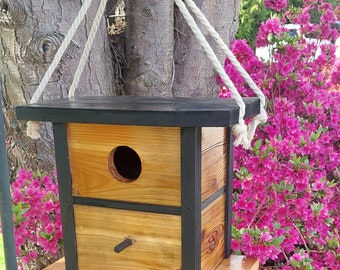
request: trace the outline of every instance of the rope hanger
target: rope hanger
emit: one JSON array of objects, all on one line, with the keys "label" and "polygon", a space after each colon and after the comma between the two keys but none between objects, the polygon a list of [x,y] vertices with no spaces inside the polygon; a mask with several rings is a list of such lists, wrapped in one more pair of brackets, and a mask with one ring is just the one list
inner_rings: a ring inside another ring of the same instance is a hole
[{"label": "rope hanger", "polygon": [[[265,97],[261,90],[256,85],[249,75],[238,61],[219,35],[211,25],[193,0],[174,0],[179,9],[192,31],[198,41],[212,63],[215,69],[231,92],[233,98],[240,108],[239,120],[238,124],[234,125],[232,129],[236,139],[234,143],[235,146],[240,144],[246,148],[250,148],[250,143],[253,138],[256,128],[259,124],[267,121],[267,114],[265,110]],[[233,83],[225,72],[223,67],[213,50],[202,33],[194,19],[187,9],[186,5],[190,8],[202,25],[208,32],[212,36],[215,41],[248,84],[255,94],[260,98],[261,106],[260,114],[252,118],[247,128],[244,121],[245,109],[245,104]],[[30,104],[34,103],[38,101],[41,95],[54,71],[58,66],[62,56],[66,50],[80,24],[87,12],[92,0],[85,0],[75,20],[71,26],[66,36],[58,50],[54,58],[32,98]],[[94,38],[105,10],[107,0],[101,0],[92,26],[90,32],[89,37],[86,43],[69,91],[69,98],[73,97],[80,80],[80,76],[86,63]],[[39,129],[41,124],[30,120],[27,124],[27,135],[34,139],[40,138]]]}]

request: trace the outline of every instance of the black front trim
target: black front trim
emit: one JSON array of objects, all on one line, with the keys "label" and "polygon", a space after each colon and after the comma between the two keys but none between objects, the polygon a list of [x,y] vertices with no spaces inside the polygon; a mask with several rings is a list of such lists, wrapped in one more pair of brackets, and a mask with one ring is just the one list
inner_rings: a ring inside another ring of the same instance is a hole
[{"label": "black front trim", "polygon": [[182,229],[182,270],[201,270],[201,128],[182,128],[181,131],[181,205],[182,209],[181,213]]},{"label": "black front trim", "polygon": [[74,196],[73,199],[74,204],[93,206],[120,209],[124,210],[128,210],[144,212],[159,213],[164,214],[181,215],[181,208],[179,207],[148,204],[144,204],[129,202],[115,201],[111,200],[92,198],[86,197],[82,197]]},{"label": "black front trim", "polygon": [[[228,127],[232,126],[238,122],[239,112],[239,107],[233,99],[219,98],[175,98],[116,96],[103,96],[95,97],[92,96],[88,97],[78,97],[70,99],[60,99],[34,104],[24,105],[16,107],[17,118],[21,120],[29,120],[55,122],[100,123],[105,124],[128,125],[189,127]],[[258,98],[243,98],[246,105],[246,113],[245,118],[247,118],[260,113],[260,102]]]},{"label": "black front trim", "polygon": [[61,123],[53,123],[53,129],[55,145],[55,152],[57,169],[59,194],[61,211],[64,241],[64,246],[65,260],[66,270],[78,270],[78,261],[75,226],[73,202],[72,193],[72,186],[69,159],[66,125]]}]

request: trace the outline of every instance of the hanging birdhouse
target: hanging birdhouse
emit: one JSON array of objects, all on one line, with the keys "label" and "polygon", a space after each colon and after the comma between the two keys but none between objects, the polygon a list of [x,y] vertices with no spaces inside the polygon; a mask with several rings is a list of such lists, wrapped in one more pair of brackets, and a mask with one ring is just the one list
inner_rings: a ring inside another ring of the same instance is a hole
[{"label": "hanging birdhouse", "polygon": [[[53,126],[64,235],[66,269],[88,270],[93,269],[149,270],[157,269],[210,270],[217,269],[231,253],[231,199],[233,166],[233,140],[230,128],[238,122],[239,108],[233,99],[200,98],[106,97],[108,96],[56,100],[44,103],[27,105],[17,107],[17,117],[22,120],[45,121],[52,122]],[[244,98],[246,106],[246,118],[260,113],[260,102],[258,98]]]}]

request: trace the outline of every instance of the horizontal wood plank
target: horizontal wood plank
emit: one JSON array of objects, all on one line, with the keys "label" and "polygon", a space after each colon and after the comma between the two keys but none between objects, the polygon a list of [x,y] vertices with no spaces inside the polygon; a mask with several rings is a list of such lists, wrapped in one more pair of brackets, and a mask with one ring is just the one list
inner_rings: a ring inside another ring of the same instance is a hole
[{"label": "horizontal wood plank", "polygon": [[[79,270],[115,269],[138,270],[151,270],[166,269],[179,270],[181,267],[181,220],[180,216],[131,211],[79,205],[75,205],[75,218],[77,241]],[[126,237],[132,237],[134,244],[117,254],[113,248],[126,239]]]},{"label": "horizontal wood plank", "polygon": [[[70,163],[72,178],[73,196],[107,199],[130,202],[174,206],[180,206],[180,128],[147,127],[143,126],[121,126],[94,124],[67,124]],[[134,150],[138,155],[141,161],[141,174],[135,181],[128,183],[122,183],[110,173],[108,166],[110,152],[118,146],[127,146]]]}]

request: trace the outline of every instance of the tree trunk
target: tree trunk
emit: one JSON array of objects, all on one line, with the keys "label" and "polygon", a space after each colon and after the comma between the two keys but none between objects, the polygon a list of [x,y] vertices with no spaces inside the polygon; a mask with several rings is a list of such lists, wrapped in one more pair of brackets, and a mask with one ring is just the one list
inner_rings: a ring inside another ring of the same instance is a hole
[{"label": "tree trunk", "polygon": [[[216,74],[212,65],[184,20],[179,12],[176,12],[175,29],[175,77],[173,87],[174,96],[218,96],[218,88],[216,82]],[[196,0],[195,2],[225,42],[229,45],[236,33],[237,27],[239,9],[241,0],[212,0],[208,1],[202,0]],[[224,63],[225,56],[212,40],[210,37],[206,37],[221,63]],[[206,31],[202,30],[203,34],[206,34]]]},{"label": "tree trunk", "polygon": [[[126,32],[119,29],[109,43],[104,18],[98,32],[79,86],[75,95],[108,95],[117,94],[159,96],[217,96],[218,90],[214,69],[173,2],[169,0],[126,0],[126,20],[118,20],[124,25],[126,21]],[[48,124],[42,127],[42,139],[32,140],[25,135],[25,123],[16,120],[14,110],[15,105],[28,103],[53,58],[55,53],[82,5],[82,1],[58,0],[51,1],[39,0],[0,0],[0,62],[1,82],[4,87],[3,99],[8,143],[8,150],[12,179],[18,168],[42,169],[49,171],[54,169],[53,139]],[[93,1],[90,10],[59,65],[42,96],[41,100],[66,97],[93,19],[99,1]],[[228,45],[236,33],[240,0],[195,0],[197,4]],[[111,10],[119,3],[122,10],[124,5],[124,0],[109,0],[107,7]],[[211,42],[222,64],[225,55]],[[110,44],[113,54],[113,58],[110,53]]]},{"label": "tree trunk", "polygon": [[[50,171],[54,169],[54,162],[53,139],[49,127],[43,124],[41,140],[32,140],[25,135],[25,123],[16,120],[14,112],[15,105],[29,103],[30,99],[37,87],[74,19],[77,15],[81,5],[81,1],[58,0],[51,1],[37,0],[0,0],[0,66],[1,82],[4,88],[3,99],[10,168],[12,179],[18,168],[29,168],[46,170]],[[112,78],[112,63],[110,55],[110,49],[105,26],[105,20],[103,19],[95,39],[87,64],[85,68],[78,88],[75,95],[110,95],[114,93]],[[53,75],[40,100],[46,100],[55,98],[66,97],[84,45],[99,1],[94,1],[88,13],[67,50],[59,66]]]},{"label": "tree trunk", "polygon": [[125,89],[127,94],[146,96],[172,96],[171,89],[174,67],[173,53],[174,51],[174,33],[173,29],[174,15],[174,5],[173,1],[165,0],[143,0],[137,1],[129,0],[126,4],[126,23],[126,58],[127,62],[126,81],[126,85]]},{"label": "tree trunk", "polygon": [[[127,0],[126,55],[127,64],[126,75],[126,93],[134,95],[161,96],[217,96],[218,90],[216,83],[216,75],[212,65],[207,58],[203,50],[187,25],[179,11],[174,6],[173,1],[164,0],[160,1],[154,0],[143,0],[139,1]],[[240,5],[240,0],[212,0],[208,1],[196,0],[195,2],[228,45],[234,37],[236,32]],[[225,56],[214,44],[210,42],[222,64]]]}]

